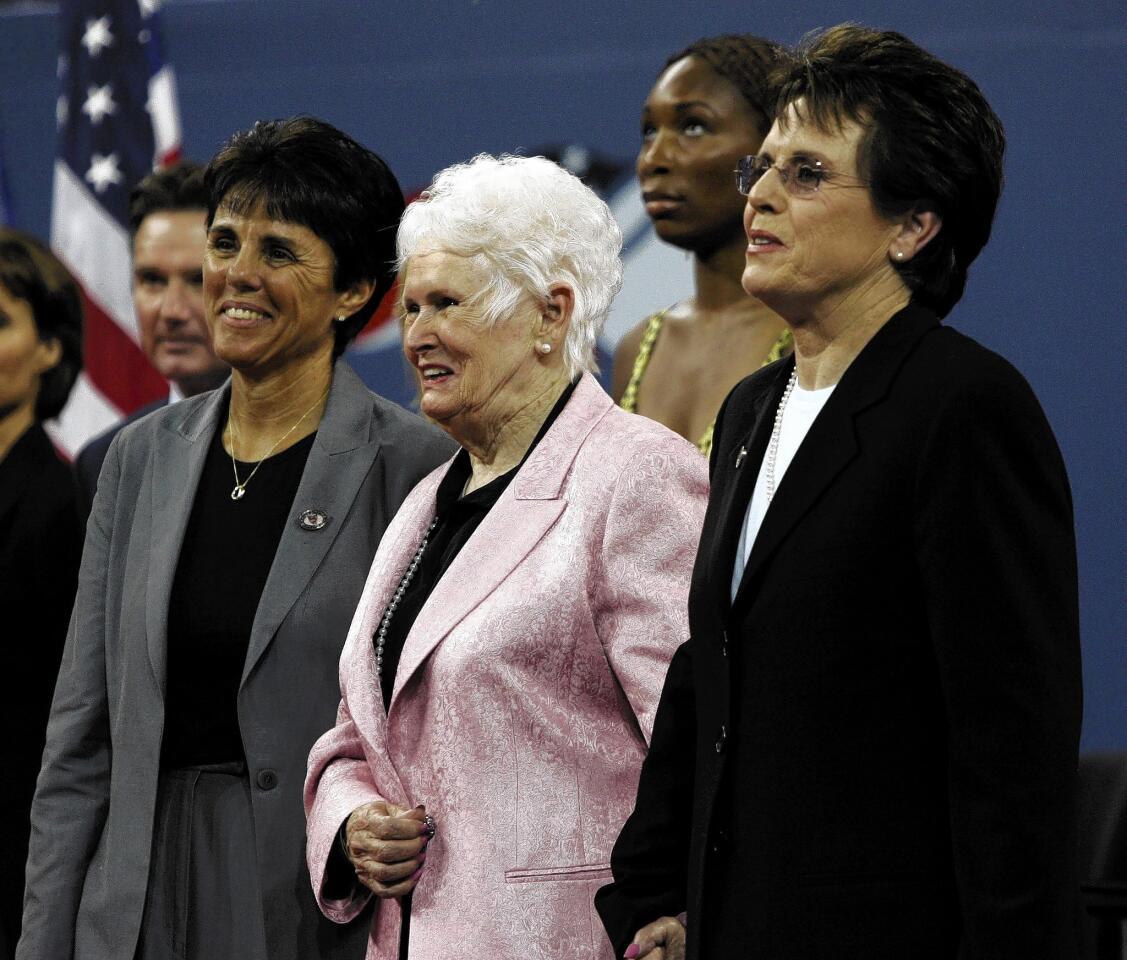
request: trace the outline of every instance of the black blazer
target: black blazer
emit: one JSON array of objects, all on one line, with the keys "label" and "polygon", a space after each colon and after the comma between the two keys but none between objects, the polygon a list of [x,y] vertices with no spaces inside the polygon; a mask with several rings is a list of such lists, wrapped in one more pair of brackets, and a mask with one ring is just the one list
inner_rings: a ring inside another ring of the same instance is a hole
[{"label": "black blazer", "polygon": [[42,427],[36,423],[21,436],[0,463],[0,649],[0,727],[4,732],[3,788],[0,792],[0,957],[9,958],[19,936],[29,832],[29,813],[41,760],[50,705],[76,589],[83,538],[71,468],[59,458]]},{"label": "black blazer", "polygon": [[640,925],[688,909],[688,957],[960,960],[1073,957],[1073,808],[1081,707],[1077,588],[1071,500],[1062,458],[1031,388],[1005,360],[911,306],[890,319],[848,368],[797,452],[762,523],[734,603],[730,597],[733,563],[743,519],[793,359],[782,360],[737,384],[717,418],[712,459],[712,490],[690,595],[691,639],[678,650],[669,671],[635,808],[613,852],[614,883],[598,892],[597,905],[619,953]]}]

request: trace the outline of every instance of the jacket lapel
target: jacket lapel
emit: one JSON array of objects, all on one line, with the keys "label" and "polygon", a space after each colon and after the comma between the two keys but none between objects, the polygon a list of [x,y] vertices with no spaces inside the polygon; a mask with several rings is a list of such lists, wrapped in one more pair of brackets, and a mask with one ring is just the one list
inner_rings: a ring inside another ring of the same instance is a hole
[{"label": "jacket lapel", "polygon": [[378,625],[398,583],[433,517],[435,496],[445,470],[424,479],[400,509],[382,539],[371,567],[350,632],[346,651],[351,651],[351,669],[340,671],[353,692],[348,695],[353,718],[374,744],[385,744],[386,712],[383,702],[382,688],[375,670],[374,637]]},{"label": "jacket lapel", "polygon": [[157,431],[152,453],[152,482],[149,493],[152,499],[152,516],[146,598],[146,628],[149,657],[154,676],[162,696],[165,689],[167,657],[167,621],[172,586],[186,529],[211,441],[231,388],[229,383],[189,410],[187,403]]},{"label": "jacket lapel", "polygon": [[762,391],[757,396],[749,398],[747,411],[732,411],[729,415],[736,415],[736,442],[724,452],[725,462],[716,464],[712,483],[718,502],[714,523],[716,548],[710,554],[712,570],[708,579],[716,591],[714,599],[719,609],[727,610],[731,603],[731,586],[736,554],[747,508],[772,430],[775,412],[794,365],[793,358],[780,363],[773,377],[764,382]]},{"label": "jacket lapel", "polygon": [[[742,609],[749,601],[755,576],[790,532],[859,451],[855,420],[860,413],[880,401],[887,393],[900,367],[923,335],[938,324],[936,318],[926,310],[909,306],[892,317],[874,336],[850,365],[803,440],[787,470],[766,513],[750,554],[732,609]],[[769,436],[777,400],[765,410],[759,427],[767,429],[764,447]],[[747,498],[741,502],[746,511]]]},{"label": "jacket lapel", "polygon": [[389,710],[394,708],[407,682],[445,636],[496,589],[551,529],[567,505],[562,495],[563,485],[582,443],[598,421],[612,408],[614,404],[590,374],[584,374],[567,404],[508,487],[440,579],[419,614],[404,644]]},{"label": "jacket lapel", "polygon": [[[312,447],[255,615],[241,683],[245,684],[253,668],[268,647],[281,624],[307,586],[341,528],[381,446],[378,438],[372,438],[372,411],[368,391],[344,360],[337,361],[324,415]],[[301,524],[304,512],[313,510],[324,525]]]}]

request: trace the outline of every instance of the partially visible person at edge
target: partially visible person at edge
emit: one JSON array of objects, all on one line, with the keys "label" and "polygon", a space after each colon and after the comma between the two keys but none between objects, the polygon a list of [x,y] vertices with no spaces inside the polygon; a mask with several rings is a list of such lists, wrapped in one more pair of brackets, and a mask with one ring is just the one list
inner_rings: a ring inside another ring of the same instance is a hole
[{"label": "partially visible person at edge", "polygon": [[634,812],[613,850],[614,883],[599,892],[597,905],[620,955],[630,958],[833,958],[837,960],[1068,960],[1075,957],[1074,811],[1081,701],[1076,559],[1070,490],[1061,453],[1030,386],[1008,362],[940,321],[961,299],[969,267],[988,240],[1003,180],[1004,133],[999,120],[973,81],[899,34],[843,24],[809,39],[782,81],[779,110],[758,155],[740,161],[739,188],[747,195],[745,288],[787,320],[796,354],[741,381],[718,416],[711,462],[712,491],[690,596],[691,637],[671,663]]},{"label": "partially visible person at edge", "polygon": [[0,227],[0,531],[0,607],[3,611],[3,641],[0,645],[0,727],[5,733],[4,788],[0,793],[0,957],[10,957],[19,935],[29,831],[28,816],[40,763],[51,698],[76,589],[82,537],[75,487],[69,466],[57,454],[41,424],[61,412],[82,366],[82,309],[79,292],[68,272],[47,248],[28,235]]},{"label": "partially visible person at edge", "polygon": [[668,659],[687,634],[688,581],[707,496],[705,464],[690,444],[657,423],[620,411],[592,375],[596,337],[621,281],[621,235],[605,203],[573,176],[544,158],[482,157],[440,172],[423,198],[409,206],[399,233],[404,349],[419,378],[422,410],[463,446],[452,462],[431,474],[406,500],[378,551],[341,661],[341,704],[337,722],[311,753],[306,793],[309,869],[321,908],[336,922],[350,922],[375,896],[369,959],[443,960],[453,954],[505,960],[612,957],[591,904],[595,889],[609,877],[610,846],[630,809]]},{"label": "partially visible person at edge", "polygon": [[769,127],[777,93],[772,75],[786,55],[779,45],[752,35],[727,35],[701,39],[670,57],[643,106],[637,171],[645,205],[659,238],[693,255],[693,295],[652,315],[627,334],[616,349],[613,371],[613,395],[623,408],[656,419],[698,445],[706,456],[711,450],[714,418],[725,396],[749,372],[790,352],[791,336],[781,317],[741,287],[746,241],[742,226],[743,199],[731,188],[733,173],[740,157],[757,152]]},{"label": "partially visible person at edge", "polygon": [[261,123],[229,140],[207,167],[207,242],[203,273],[204,311],[216,355],[233,368],[224,388],[180,401],[124,428],[110,444],[88,526],[76,604],[54,700],[34,806],[20,960],[77,957],[93,960],[358,959],[364,952],[365,932],[325,922],[307,891],[301,791],[309,748],[333,718],[338,699],[337,663],[367,568],[388,523],[411,488],[450,454],[451,444],[437,429],[367,390],[340,355],[394,281],[394,237],[404,202],[396,179],[380,158],[325,122],[303,117]]},{"label": "partially visible person at edge", "polygon": [[229,374],[229,367],[213,353],[203,305],[202,278],[208,198],[201,165],[183,160],[173,166],[150,174],[137,184],[130,196],[129,219],[132,247],[132,295],[141,338],[141,348],[160,375],[170,382],[168,395],[141,408],[83,446],[75,461],[84,518],[90,513],[100,471],[112,439],[122,427],[170,403],[218,387]]}]

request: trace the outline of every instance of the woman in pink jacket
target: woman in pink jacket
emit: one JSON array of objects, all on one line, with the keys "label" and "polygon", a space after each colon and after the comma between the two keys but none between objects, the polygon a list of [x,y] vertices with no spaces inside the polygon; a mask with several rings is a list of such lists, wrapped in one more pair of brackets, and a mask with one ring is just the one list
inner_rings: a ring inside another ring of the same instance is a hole
[{"label": "woman in pink jacket", "polygon": [[544,158],[484,157],[444,170],[405,215],[398,237],[405,354],[419,377],[422,410],[463,446],[451,462],[420,482],[395,517],[374,560],[340,663],[342,700],[337,723],[312,750],[306,789],[309,865],[315,893],[326,916],[348,923],[376,896],[368,958],[426,960],[462,955],[496,958],[610,958],[613,953],[592,907],[593,892],[609,879],[610,846],[629,813],[668,661],[687,633],[686,596],[707,495],[706,465],[689,443],[654,422],[618,410],[591,374],[596,336],[621,279],[620,234],[605,204],[576,179]]}]

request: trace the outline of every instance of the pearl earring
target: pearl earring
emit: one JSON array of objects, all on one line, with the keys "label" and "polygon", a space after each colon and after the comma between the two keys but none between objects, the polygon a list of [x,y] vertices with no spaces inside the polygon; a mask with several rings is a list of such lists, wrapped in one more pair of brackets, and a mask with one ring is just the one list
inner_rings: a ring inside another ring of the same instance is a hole
[{"label": "pearl earring", "polygon": [[903,260],[904,256],[904,252],[902,250],[898,250],[895,255],[897,260]]},{"label": "pearl earring", "polygon": [[539,345],[539,349],[542,354],[546,355],[550,353],[552,349],[552,345],[548,342],[544,342]]}]

